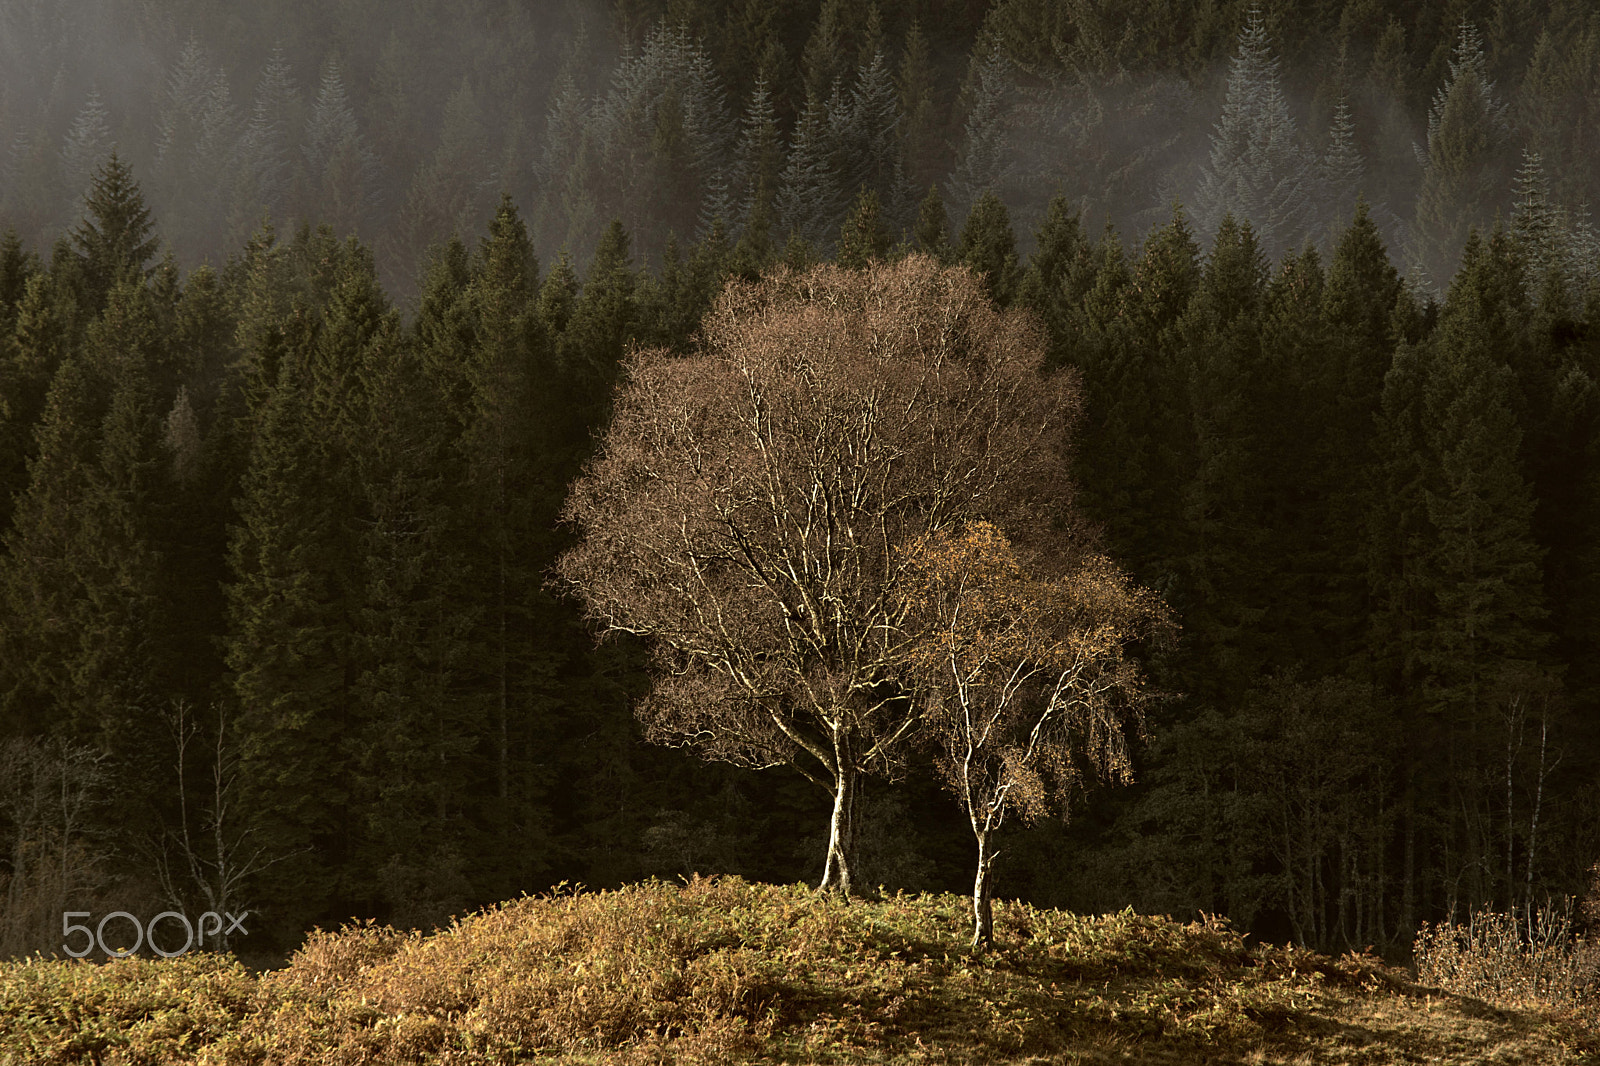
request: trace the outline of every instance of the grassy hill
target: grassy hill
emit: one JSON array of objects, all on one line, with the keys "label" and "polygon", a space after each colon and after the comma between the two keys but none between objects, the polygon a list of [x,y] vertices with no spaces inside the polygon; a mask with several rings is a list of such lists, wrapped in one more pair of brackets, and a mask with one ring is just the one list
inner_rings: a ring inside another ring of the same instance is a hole
[{"label": "grassy hill", "polygon": [[799,886],[768,886],[722,877],[679,885],[653,882],[606,893],[563,894],[508,902],[427,937],[368,925],[313,935],[284,969],[253,975],[233,959],[203,955],[95,964],[39,959],[0,963],[0,1064],[115,1063],[479,1063],[540,1062],[1027,1063],[1574,1063],[1600,1061],[1600,1041],[1569,1024],[1532,1012],[1506,1011],[1423,987],[1370,957],[1329,958],[1296,949],[1248,946],[1222,922],[1183,924],[1126,912],[1097,918],[999,903],[996,950],[980,959],[966,950],[967,900],[947,895],[846,902]]}]

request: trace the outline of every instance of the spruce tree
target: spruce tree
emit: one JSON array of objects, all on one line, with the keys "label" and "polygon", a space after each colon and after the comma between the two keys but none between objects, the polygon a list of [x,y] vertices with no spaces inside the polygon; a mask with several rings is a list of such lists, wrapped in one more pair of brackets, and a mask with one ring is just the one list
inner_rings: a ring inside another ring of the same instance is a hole
[{"label": "spruce tree", "polygon": [[948,263],[954,255],[949,236],[948,218],[943,199],[936,186],[930,186],[927,194],[920,203],[916,222],[911,234],[912,247],[921,253],[931,256],[942,263]]},{"label": "spruce tree", "polygon": [[784,158],[772,95],[764,71],[758,75],[743,117],[736,151],[731,194],[737,215],[728,222],[738,227],[741,241],[749,240],[753,255],[766,250],[757,246],[768,241]]},{"label": "spruce tree", "polygon": [[932,185],[942,174],[946,166],[942,124],[935,95],[936,90],[929,45],[918,21],[913,19],[906,33],[898,79],[900,109],[903,116],[902,170],[911,189]]},{"label": "spruce tree", "polygon": [[[68,357],[54,373],[35,434],[34,456],[28,463],[27,488],[16,497],[12,523],[5,536],[6,564],[2,571],[5,610],[0,612],[0,699],[7,735],[36,734],[67,719],[63,705],[73,704],[72,668],[79,589],[74,556],[88,548],[82,528],[84,504],[97,458],[100,423],[106,409],[103,391],[78,359]],[[78,719],[65,724],[80,740],[94,737],[93,723]]]},{"label": "spruce tree", "polygon": [[598,246],[579,295],[557,345],[557,367],[570,402],[566,415],[574,420],[563,440],[581,439],[584,432],[577,427],[598,424],[609,404],[610,392],[628,343],[637,335],[637,310],[634,297],[637,280],[630,253],[630,238],[620,221],[613,220]]},{"label": "spruce tree", "polygon": [[893,238],[882,217],[882,210],[876,192],[863,188],[858,195],[854,206],[841,231],[836,259],[840,266],[850,269],[863,269],[875,260],[880,260],[887,255],[893,243]]},{"label": "spruce tree", "polygon": [[270,917],[284,932],[346,901],[374,797],[359,793],[357,771],[368,732],[364,701],[361,614],[367,583],[360,533],[365,521],[357,458],[373,432],[363,413],[367,392],[363,361],[393,327],[372,277],[370,256],[354,245],[330,247],[326,295],[308,304],[302,296],[284,310],[275,373],[252,394],[250,455],[235,505],[239,520],[230,533],[227,660],[238,705],[244,797],[263,814],[260,843],[275,864],[257,887],[268,897],[285,900]]},{"label": "spruce tree", "polygon": [[191,256],[219,253],[228,204],[225,194],[231,166],[236,159],[238,117],[232,102],[226,73],[213,62],[192,33],[167,76],[160,102],[153,178],[159,201],[169,205],[162,229],[169,240]]},{"label": "spruce tree", "polygon": [[378,160],[361,131],[344,83],[342,68],[337,56],[330,56],[323,64],[318,91],[307,125],[302,152],[308,178],[309,201],[300,204],[300,216],[327,222],[338,234],[349,234],[360,230],[380,201]]},{"label": "spruce tree", "polygon": [[986,54],[974,52],[969,77],[973,90],[967,106],[962,149],[949,183],[952,199],[959,205],[973,210],[985,193],[999,190],[1007,175],[1007,116],[1010,93],[1009,71],[1006,59],[995,50]]},{"label": "spruce tree", "polygon": [[1051,199],[1036,234],[1036,245],[1020,283],[1017,300],[1036,314],[1050,333],[1053,364],[1058,366],[1067,361],[1070,348],[1083,328],[1083,300],[1094,279],[1090,246],[1083,236],[1078,212],[1059,195]]},{"label": "spruce tree", "polygon": [[1449,65],[1449,76],[1436,94],[1429,115],[1421,187],[1417,195],[1410,253],[1412,271],[1420,283],[1432,291],[1441,291],[1456,270],[1468,233],[1475,227],[1482,229],[1502,203],[1505,176],[1498,162],[1505,135],[1504,108],[1495,97],[1479,35],[1474,27],[1463,21]]},{"label": "spruce tree", "polygon": [[14,311],[14,324],[0,341],[0,466],[0,537],[8,527],[15,500],[28,485],[28,465],[37,452],[36,426],[45,408],[46,396],[57,370],[78,342],[76,305],[69,289],[45,273],[37,272],[28,277]]},{"label": "spruce tree", "polygon": [[142,277],[148,274],[147,265],[158,247],[158,240],[152,233],[151,213],[131,172],[114,151],[92,177],[91,190],[85,200],[85,214],[72,232],[73,246],[79,258],[87,285],[88,310],[97,311],[111,289],[121,277],[133,271]]},{"label": "spruce tree", "polygon": [[256,86],[249,116],[237,143],[238,169],[234,176],[229,225],[237,240],[242,240],[257,224],[262,213],[281,218],[293,191],[295,171],[293,144],[294,116],[300,105],[299,93],[281,44],[274,48]]},{"label": "spruce tree", "polygon": [[1296,131],[1260,11],[1253,7],[1230,66],[1225,107],[1212,137],[1212,150],[1196,199],[1197,219],[1203,229],[1214,233],[1226,213],[1251,223],[1269,260],[1298,247],[1315,223],[1312,215],[1314,166]]},{"label": "spruce tree", "polygon": [[822,99],[809,96],[794,133],[776,204],[778,232],[796,236],[818,246],[825,246],[836,229],[847,205],[848,191],[843,188],[836,167],[837,159],[833,131],[828,120],[828,106]]},{"label": "spruce tree", "polygon": [[1322,227],[1343,226],[1356,209],[1365,192],[1366,173],[1364,163],[1356,143],[1354,122],[1348,101],[1342,94],[1335,107],[1328,146],[1320,162],[1320,179],[1322,190]]},{"label": "spruce tree", "polygon": [[91,89],[83,106],[73,121],[60,151],[61,176],[64,186],[74,201],[90,193],[92,180],[114,149],[108,114],[98,90]]},{"label": "spruce tree", "polygon": [[981,195],[973,205],[961,232],[955,255],[956,261],[964,264],[980,277],[990,297],[1000,306],[1008,306],[1015,295],[1019,274],[1014,235],[1006,207],[992,191]]}]

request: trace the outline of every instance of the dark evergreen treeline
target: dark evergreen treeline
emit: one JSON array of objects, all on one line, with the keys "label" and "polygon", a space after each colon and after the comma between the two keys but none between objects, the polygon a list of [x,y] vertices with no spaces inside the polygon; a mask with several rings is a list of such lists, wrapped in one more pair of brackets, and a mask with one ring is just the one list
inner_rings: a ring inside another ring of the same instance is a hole
[{"label": "dark evergreen treeline", "polygon": [[[751,268],[717,230],[656,277],[635,269],[625,228],[613,222],[582,281],[565,258],[543,269],[510,199],[477,242],[437,249],[411,323],[389,306],[365,246],[321,228],[281,241],[264,229],[220,272],[157,261],[149,214],[128,169],[114,158],[97,176],[84,218],[46,264],[9,236],[0,251],[0,396],[4,401],[0,647],[8,937],[45,947],[59,900],[248,901],[284,943],[309,924],[361,913],[413,923],[567,878],[597,883],[715,868],[784,880],[815,875],[823,799],[794,778],[753,775],[639,745],[630,714],[646,659],[624,643],[593,647],[573,604],[552,599],[543,577],[569,536],[554,519],[604,417],[618,359],[630,342],[681,346],[729,273]],[[1082,372],[1089,404],[1077,461],[1084,502],[1116,558],[1172,605],[1184,635],[1148,665],[1171,698],[1154,717],[1135,788],[1098,798],[1074,823],[1020,835],[1009,893],[1078,906],[1212,911],[1317,945],[1406,945],[1417,922],[1460,908],[1575,890],[1600,847],[1596,523],[1600,516],[1599,287],[1579,291],[1530,270],[1526,242],[1505,229],[1472,235],[1443,305],[1423,301],[1399,276],[1363,203],[1326,261],[1312,249],[1270,265],[1250,226],[1225,218],[1207,251],[1181,211],[1137,248],[1086,230],[1066,200],[1054,201],[1023,263],[1005,207],[987,194],[952,240],[931,198],[914,245],[977,271],[998,302],[1029,308],[1047,325],[1055,362]],[[957,887],[964,879],[961,826],[925,779],[869,795],[863,845],[868,883]],[[899,253],[866,195],[838,239],[847,261]]]},{"label": "dark evergreen treeline", "polygon": [[[11,142],[0,202],[0,277],[0,846],[5,950],[54,946],[63,902],[251,906],[283,945],[309,925],[361,914],[414,923],[565,879],[600,884],[700,868],[788,881],[820,870],[822,797],[797,777],[751,775],[638,744],[630,713],[647,660],[624,642],[599,647],[543,580],[569,535],[554,519],[606,413],[617,360],[630,342],[683,347],[727,276],[828,254],[847,266],[913,249],[973,267],[998,303],[1029,308],[1047,325],[1055,364],[1081,370],[1089,408],[1077,461],[1084,502],[1116,559],[1173,606],[1183,638],[1148,664],[1170,699],[1154,717],[1137,784],[1013,841],[1006,893],[1075,907],[1221,911],[1264,932],[1325,947],[1407,947],[1417,923],[1462,907],[1576,890],[1600,852],[1599,255],[1580,207],[1592,195],[1597,25],[1583,4],[1263,6],[1220,5],[1187,22],[1136,4],[917,5],[625,4],[536,21],[523,5],[419,3],[396,15],[379,52],[363,5],[237,12],[190,4],[193,33],[111,3],[7,6],[0,44],[64,37],[80,15],[186,67],[148,66],[143,85],[175,109],[150,132],[146,96],[105,85],[84,139],[52,140],[75,106],[56,90],[42,112],[8,79],[0,113]],[[915,888],[970,884],[965,829],[934,785],[919,778],[867,793],[861,879]],[[247,119],[227,73],[265,69]],[[260,19],[289,35],[279,58],[253,57]],[[424,39],[456,73],[446,82],[413,52]],[[337,226],[262,228],[260,211]],[[151,179],[148,205],[114,139]],[[564,69],[551,89],[531,69]]]}]

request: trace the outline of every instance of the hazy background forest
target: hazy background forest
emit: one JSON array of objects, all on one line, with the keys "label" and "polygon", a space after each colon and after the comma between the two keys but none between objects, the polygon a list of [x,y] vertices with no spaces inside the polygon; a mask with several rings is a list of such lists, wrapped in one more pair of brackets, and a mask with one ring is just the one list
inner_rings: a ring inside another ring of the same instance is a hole
[{"label": "hazy background forest", "polygon": [[[1579,890],[1600,849],[1600,248],[1587,209],[1600,191],[1600,14],[1580,0],[1219,3],[688,0],[599,3],[0,0],[0,814],[1,952],[56,947],[60,910],[252,909],[252,944],[289,946],[308,925],[360,915],[413,925],[567,879],[597,886],[699,869],[787,882],[820,872],[826,797],[797,775],[742,771],[640,743],[630,706],[649,686],[644,649],[593,637],[543,579],[572,536],[555,518],[606,414],[618,359],[633,342],[683,349],[726,277],[836,257],[845,264],[915,250],[969,265],[999,304],[1031,309],[1048,329],[1052,363],[1081,372],[1088,405],[1076,460],[1083,504],[1114,558],[1172,605],[1183,636],[1146,663],[1163,701],[1136,756],[1137,784],[1077,804],[1071,821],[1015,832],[998,892],[1071,908],[1223,913],[1274,939],[1405,951],[1420,921]],[[969,830],[929,777],[868,785],[862,880],[912,890],[970,885]]]}]

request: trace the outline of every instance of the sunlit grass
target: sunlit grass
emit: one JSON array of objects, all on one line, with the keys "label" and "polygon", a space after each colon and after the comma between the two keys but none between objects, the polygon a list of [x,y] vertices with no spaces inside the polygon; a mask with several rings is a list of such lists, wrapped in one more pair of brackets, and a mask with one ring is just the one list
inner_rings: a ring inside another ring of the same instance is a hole
[{"label": "sunlit grass", "polygon": [[1010,903],[997,907],[997,949],[977,957],[966,948],[968,901],[949,895],[846,901],[799,886],[774,887],[723,877],[680,885],[652,882],[606,893],[568,893],[508,902],[427,937],[366,925],[312,935],[286,968],[255,977],[231,960],[207,956],[94,964],[37,959],[0,965],[0,1063],[246,1063],[777,1062],[794,1063],[1403,1062],[1579,1062],[1600,1049],[1569,1024],[1538,1015],[1503,1012],[1421,987],[1369,957],[1328,958],[1296,949],[1252,947],[1222,922],[1186,924],[1130,913],[1090,918]]}]

